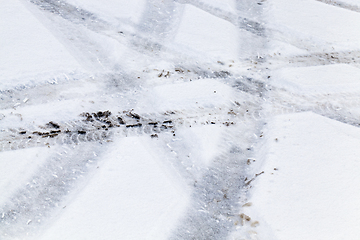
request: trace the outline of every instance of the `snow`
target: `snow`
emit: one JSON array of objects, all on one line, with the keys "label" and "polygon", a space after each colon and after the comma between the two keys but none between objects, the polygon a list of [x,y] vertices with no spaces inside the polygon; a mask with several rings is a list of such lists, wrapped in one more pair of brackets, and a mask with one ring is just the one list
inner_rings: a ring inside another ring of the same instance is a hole
[{"label": "snow", "polygon": [[178,132],[177,136],[179,140],[186,141],[190,146],[187,148],[189,156],[196,160],[196,165],[203,167],[207,167],[211,166],[212,162],[217,155],[222,151],[221,145],[222,137],[225,131],[223,126],[209,125],[202,127],[197,126],[187,129],[183,129]]},{"label": "snow", "polygon": [[344,3],[354,6],[360,7],[360,2],[356,0],[342,0],[338,2],[343,3]]},{"label": "snow", "polygon": [[[360,212],[359,202],[360,194],[360,177],[358,173],[360,166],[359,155],[360,133],[359,129],[310,113],[300,113],[280,116],[272,119],[268,126],[268,130],[266,134],[267,150],[262,159],[261,169],[265,173],[257,177],[254,190],[249,200],[252,204],[247,213],[250,217],[253,213],[261,218],[258,232],[260,233],[262,224],[268,224],[272,231],[263,233],[262,238],[283,240],[288,239],[317,239],[321,240],[330,239],[355,239],[359,236]],[[272,238],[266,238],[268,233]]]},{"label": "snow", "polygon": [[[48,1],[4,0],[0,9],[0,172],[0,239],[70,239],[201,239],[284,240],[358,239],[360,222],[359,127],[360,58],[359,53],[360,16],[359,11],[312,0],[225,1],[217,0],[148,0],[125,1],[121,0],[84,0]],[[356,0],[341,0],[349,5],[360,6]]]},{"label": "snow", "polygon": [[[201,107],[212,108],[216,105],[227,105],[231,99],[231,97],[233,94],[231,87],[214,80],[210,79],[203,79],[184,83],[167,84],[156,87],[150,91],[151,95],[152,101],[149,107],[154,108],[158,111],[166,111],[172,109],[178,109],[180,110],[188,108],[194,108]],[[147,106],[148,104],[140,101],[139,106]],[[147,97],[143,101],[149,101]],[[148,107],[145,111],[149,111]]]},{"label": "snow", "polygon": [[116,0],[97,1],[75,0],[70,0],[66,2],[82,8],[84,8],[92,12],[96,12],[102,15],[110,17],[114,16],[124,22],[127,23],[137,24],[140,20],[142,15],[143,9],[145,6],[146,1],[142,0],[135,0],[131,1],[121,0],[122,1]]},{"label": "snow", "polygon": [[175,43],[187,48],[192,51],[202,55],[219,58],[225,60],[234,60],[238,55],[238,43],[237,41],[239,32],[238,32],[236,27],[230,23],[224,20],[220,20],[214,16],[191,5],[186,5],[183,11],[182,20],[174,40]]},{"label": "snow", "polygon": [[35,148],[36,149],[24,149],[17,151],[13,151],[5,152],[1,154],[0,168],[2,172],[0,179],[0,204],[4,204],[8,199],[22,187],[23,183],[27,181],[37,170],[45,161],[49,156],[51,152],[50,149],[43,148],[39,149]]},{"label": "snow", "polygon": [[24,78],[31,78],[33,82],[37,83],[35,76],[39,74],[43,75],[46,73],[56,76],[63,72],[68,73],[81,70],[81,66],[55,37],[21,4],[19,0],[12,1],[4,1],[0,10],[1,17],[7,21],[0,21],[0,28],[3,33],[6,33],[6,37],[0,37],[0,66],[0,90],[5,90],[20,84],[24,84]]},{"label": "snow", "polygon": [[285,87],[295,92],[299,91],[306,94],[322,93],[324,94],[337,93],[343,93],[358,92],[360,89],[360,71],[358,68],[344,64],[333,64],[335,65],[313,66],[309,67],[287,68],[283,68],[274,72],[274,78],[276,78],[273,85]]},{"label": "snow", "polygon": [[185,186],[170,174],[159,160],[157,153],[150,148],[148,137],[136,138],[132,137],[120,139],[114,142],[102,158],[106,161],[100,163],[93,178],[73,197],[74,199],[61,210],[61,214],[47,229],[40,239],[110,239],[114,237],[124,239],[167,239],[178,218],[182,215],[189,200],[189,193]]},{"label": "snow", "polygon": [[274,25],[280,27],[285,27],[284,30],[289,31],[293,34],[301,36],[300,34],[309,38],[313,39],[316,44],[324,44],[323,49],[331,49],[329,45],[333,48],[345,49],[347,45],[358,49],[360,34],[358,30],[360,27],[360,15],[356,12],[354,12],[322,3],[317,1],[307,0],[295,1],[297,0],[275,0],[271,2],[268,18],[270,25]]}]

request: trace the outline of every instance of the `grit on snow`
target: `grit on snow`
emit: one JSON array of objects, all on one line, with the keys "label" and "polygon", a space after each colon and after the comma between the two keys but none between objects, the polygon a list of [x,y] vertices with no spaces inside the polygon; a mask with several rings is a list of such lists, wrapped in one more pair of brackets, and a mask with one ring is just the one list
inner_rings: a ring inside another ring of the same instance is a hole
[{"label": "grit on snow", "polygon": [[360,147],[360,3],[356,0],[136,0],[132,1],[120,0],[1,0],[0,16],[0,239],[72,240],[91,239],[157,239],[318,240],[344,239],[357,240],[360,235]]}]

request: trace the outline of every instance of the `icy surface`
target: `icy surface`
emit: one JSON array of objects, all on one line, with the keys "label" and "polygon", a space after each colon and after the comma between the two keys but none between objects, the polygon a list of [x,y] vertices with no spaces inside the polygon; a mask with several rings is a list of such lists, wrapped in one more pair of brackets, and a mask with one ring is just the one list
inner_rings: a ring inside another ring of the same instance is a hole
[{"label": "icy surface", "polygon": [[359,2],[354,0],[258,0],[208,0],[138,0],[134,1],[62,0],[2,0],[0,13],[0,240],[21,239],[235,239],[239,240],[338,239],[358,240],[360,221],[358,171],[359,167],[360,85],[360,24]]}]

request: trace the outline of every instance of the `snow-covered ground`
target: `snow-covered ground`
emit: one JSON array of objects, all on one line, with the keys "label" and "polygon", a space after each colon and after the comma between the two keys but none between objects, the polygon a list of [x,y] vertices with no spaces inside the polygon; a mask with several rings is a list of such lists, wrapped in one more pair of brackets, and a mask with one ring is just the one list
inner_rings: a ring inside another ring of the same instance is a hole
[{"label": "snow-covered ground", "polygon": [[360,208],[359,204],[360,176],[356,173],[360,166],[358,154],[358,147],[360,143],[360,132],[357,128],[308,112],[305,113],[289,114],[276,117],[270,121],[264,137],[267,145],[264,154],[264,160],[259,170],[264,173],[256,178],[254,188],[249,199],[253,206],[244,209],[244,213],[259,221],[259,226],[265,224],[261,239],[342,239],[357,239],[360,233],[359,227],[360,221],[359,214]]},{"label": "snow-covered ground", "polygon": [[360,98],[360,3],[356,0],[245,0],[241,1],[229,0],[115,0],[2,0],[0,13],[0,239],[75,239],[179,239],[302,240],[359,239],[360,233],[360,159]]}]

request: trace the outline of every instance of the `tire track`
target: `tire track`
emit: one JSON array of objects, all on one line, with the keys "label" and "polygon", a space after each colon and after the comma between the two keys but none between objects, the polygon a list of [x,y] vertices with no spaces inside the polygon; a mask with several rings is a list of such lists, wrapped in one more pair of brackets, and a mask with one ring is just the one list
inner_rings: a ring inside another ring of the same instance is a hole
[{"label": "tire track", "polygon": [[319,52],[306,55],[300,55],[292,57],[272,56],[268,56],[268,64],[271,64],[271,66],[265,65],[272,68],[271,69],[284,67],[287,66],[295,66],[297,67],[314,66],[336,64],[344,63],[342,64],[348,64],[352,65],[356,67],[360,67],[360,51],[356,50],[351,51],[335,52]]},{"label": "tire track", "polygon": [[[233,231],[240,220],[240,214],[241,206],[246,202],[248,191],[250,187],[248,183],[251,177],[248,170],[248,160],[253,154],[254,133],[257,133],[263,123],[262,120],[257,121],[249,120],[240,125],[231,126],[231,133],[224,137],[223,142],[229,142],[228,146],[224,147],[223,153],[216,157],[212,162],[211,166],[200,171],[200,178],[192,177],[194,189],[192,195],[193,200],[186,215],[177,229],[169,239],[225,239]],[[179,162],[183,159],[180,157]]]},{"label": "tire track", "polygon": [[[45,165],[39,168],[37,173],[30,179],[24,188],[20,189],[13,196],[10,201],[0,207],[0,212],[2,216],[0,220],[0,235],[6,239],[11,239],[29,233],[33,233],[41,228],[46,221],[65,204],[67,196],[73,193],[76,188],[81,187],[82,178],[86,177],[100,159],[98,156],[105,145],[100,143],[110,141],[115,134],[111,134],[101,137],[94,142],[90,141],[86,142],[76,141],[71,142],[69,146],[64,146],[60,152],[48,160]],[[110,128],[116,124],[129,129],[136,129],[140,124],[147,123],[150,131],[143,130],[134,134],[156,134],[168,131],[175,134],[174,128],[175,124],[172,119],[178,113],[172,112],[166,112],[160,122],[158,119],[152,119],[148,116],[141,116],[132,111],[124,111],[122,115],[112,116],[110,112],[87,113],[83,113],[83,120],[78,122],[66,124],[70,127],[68,128],[77,130],[77,136],[83,136],[85,131],[90,131],[94,129],[104,132],[110,131],[103,128]],[[187,127],[192,127],[189,124],[199,125],[219,123],[229,127],[235,126],[232,121],[234,114],[229,112],[229,122],[219,122],[224,113],[214,117],[214,122],[204,122],[199,115],[188,116],[188,121],[178,120],[179,125]],[[51,131],[31,133],[46,138],[53,134],[55,139],[61,132],[63,125],[54,122],[50,122],[44,127]],[[18,132],[17,134],[26,136],[25,132]]]},{"label": "tire track", "polygon": [[45,164],[38,169],[36,174],[28,180],[26,184],[16,192],[8,202],[0,206],[0,235],[1,239],[17,239],[22,236],[33,234],[39,229],[54,212],[62,207],[62,204],[70,193],[73,194],[75,189],[83,179],[96,165],[99,160],[98,154],[100,149],[98,144],[93,143],[91,144],[80,144],[73,148],[63,148],[56,154],[54,154],[47,160]]},{"label": "tire track", "polygon": [[[6,109],[19,107],[19,106],[36,104],[47,101],[52,97],[53,98],[59,97],[58,93],[60,89],[69,89],[74,83],[83,81],[92,77],[87,74],[65,73],[52,77],[46,76],[41,77],[37,76],[36,79],[43,78],[43,82],[38,80],[35,84],[32,80],[33,79],[25,80],[27,83],[22,85],[18,85],[12,88],[5,89],[0,91],[0,98],[1,104],[0,109]],[[37,98],[33,98],[34,95]],[[48,93],[52,93],[51,95]]]},{"label": "tire track", "polygon": [[337,7],[343,8],[348,10],[358,12],[360,13],[360,7],[356,6],[357,5],[352,5],[341,1],[335,0],[337,1],[331,0],[315,0],[329,5],[331,5]]},{"label": "tire track", "polygon": [[[322,116],[347,124],[357,127],[360,127],[360,103],[359,94],[355,92],[351,93],[342,92],[340,93],[320,93],[316,94],[306,93],[303,94],[290,91],[284,88],[279,88],[271,85],[271,82],[245,77],[240,80],[234,80],[232,86],[239,91],[248,93],[257,98],[258,104],[267,104],[267,109],[261,112],[263,117],[270,118],[276,115],[281,114],[293,113],[298,112],[311,111]],[[254,117],[256,120],[258,117]]]},{"label": "tire track", "polygon": [[[300,33],[293,29],[288,28],[284,26],[277,26],[257,20],[252,19],[254,16],[245,17],[241,16],[246,14],[246,11],[242,12],[240,7],[244,7],[246,4],[252,6],[249,10],[251,12],[255,12],[255,10],[263,9],[267,3],[265,2],[260,2],[261,4],[252,1],[246,2],[247,1],[237,2],[238,6],[235,13],[227,11],[211,5],[199,0],[178,0],[178,2],[185,4],[190,4],[214,16],[229,22],[240,29],[253,34],[253,40],[262,42],[268,41],[269,38],[275,40],[292,45],[298,48],[314,52],[316,52],[328,45],[327,42],[317,39],[314,41],[311,36],[305,36],[304,34]],[[264,50],[264,45],[258,48]],[[253,57],[258,56],[255,53]]]},{"label": "tire track", "polygon": [[156,0],[147,0],[145,8],[145,12],[143,13],[142,18],[138,27],[138,34],[144,34],[148,35],[148,38],[152,39],[157,42],[166,42],[166,39],[170,37],[171,33],[176,32],[179,23],[180,13],[181,12],[178,5],[175,1],[169,0],[162,1]]},{"label": "tire track", "polygon": [[[208,168],[200,170],[200,178],[189,178],[194,180],[193,184],[194,188],[192,195],[193,200],[186,215],[177,229],[173,234],[170,239],[227,239],[230,233],[236,230],[241,221],[241,208],[246,203],[252,179],[251,169],[249,165],[249,159],[253,159],[254,152],[258,150],[254,147],[261,142],[261,132],[266,120],[266,115],[262,114],[263,105],[252,106],[252,112],[258,112],[258,116],[253,118],[245,119],[240,115],[234,116],[236,124],[229,129],[229,133],[224,136],[223,140],[224,144],[222,153],[213,159],[212,163]],[[182,161],[181,156],[179,161]]]},{"label": "tire track", "polygon": [[[69,26],[76,29],[70,34],[65,31],[70,27],[61,30],[69,38],[73,39],[70,44],[74,44],[85,55],[91,54],[91,58],[108,68],[107,70],[110,74],[115,72],[116,75],[125,75],[125,79],[121,82],[133,86],[136,79],[143,75],[145,69],[133,69],[131,70],[120,67],[118,63],[109,63],[105,53],[97,50],[102,46],[95,48],[89,48],[89,46],[100,44],[91,40],[91,35],[85,40],[83,35],[88,36],[87,32],[78,31],[84,28],[101,35],[109,39],[114,39],[121,44],[127,46],[131,51],[127,54],[139,54],[139,57],[150,57],[151,61],[157,61],[160,57],[171,63],[175,66],[174,72],[179,73],[186,71],[191,72],[199,77],[226,77],[231,74],[228,67],[220,63],[219,59],[214,59],[205,62],[203,58],[195,58],[192,53],[190,56],[186,51],[179,51],[177,46],[171,43],[168,36],[176,29],[180,21],[181,5],[173,3],[169,7],[161,1],[152,0],[146,3],[149,7],[142,18],[142,22],[136,27],[134,32],[124,30],[121,26],[116,26],[111,23],[101,19],[101,16],[83,10],[87,13],[82,13],[82,9],[73,6],[63,1],[59,1],[55,3],[51,0],[47,0],[43,7],[43,1],[37,0],[33,0],[30,2],[47,13],[48,17],[54,19],[52,23],[59,26],[57,28],[61,29],[63,25]],[[160,11],[159,15],[151,17],[153,12]],[[119,80],[114,80],[114,86],[120,85]],[[61,18],[62,22],[52,17],[53,16]],[[86,24],[82,18],[87,19]],[[101,22],[100,27],[96,22]],[[92,22],[96,25],[92,28]]]},{"label": "tire track", "polygon": [[271,91],[271,96],[270,101],[276,104],[273,105],[274,111],[283,112],[283,108],[291,109],[295,112],[311,111],[322,116],[347,124],[357,127],[360,127],[360,113],[359,109],[360,105],[360,101],[357,93],[346,93],[324,94],[298,94],[287,91],[283,89],[279,89],[278,91]]},{"label": "tire track", "polygon": [[238,27],[239,29],[247,31],[255,35],[260,36],[264,36],[265,29],[262,24],[256,21],[243,17],[237,15],[237,14],[227,11],[225,11],[217,7],[215,7],[202,1],[196,0],[178,0],[177,2],[184,4],[190,4],[214,16],[229,22],[234,25]]},{"label": "tire track", "polygon": [[82,120],[59,123],[51,121],[44,126],[40,126],[32,129],[3,129],[1,133],[0,151],[5,151],[40,146],[52,146],[60,144],[68,144],[72,145],[84,142],[97,142],[110,141],[111,137],[115,135],[123,137],[137,135],[146,134],[152,137],[156,137],[163,132],[170,132],[175,135],[177,127],[189,127],[197,125],[202,125],[221,124],[225,126],[236,124],[231,120],[233,115],[240,114],[240,110],[224,108],[221,110],[216,110],[200,109],[194,112],[174,111],[170,111],[160,114],[148,114],[142,116],[130,110],[115,115],[108,111],[101,111],[93,113],[86,112],[81,114]]},{"label": "tire track", "polygon": [[[183,52],[179,52],[176,47],[162,43],[168,34],[166,32],[170,26],[174,26],[178,21],[171,11],[176,7],[172,3],[170,9],[167,9],[165,5],[162,1],[158,1],[152,0],[148,2],[149,10],[143,15],[143,23],[140,23],[138,27],[139,31],[134,31],[134,32],[122,29],[104,20],[95,14],[71,5],[63,1],[58,1],[48,0],[44,1],[40,0],[31,0],[30,2],[32,3],[42,10],[48,12],[54,16],[58,16],[74,24],[80,25],[94,32],[116,40],[120,43],[141,54],[151,57],[158,57],[160,56],[171,62],[190,62],[194,62],[194,56],[188,56]],[[163,13],[156,16],[159,18],[150,19],[148,15],[156,10],[159,11]],[[166,24],[160,25],[161,21],[165,22],[168,18],[173,19],[173,23],[168,26]],[[204,61],[200,57],[195,60],[200,63]],[[155,31],[149,28],[154,27],[156,25]],[[145,29],[149,29],[144,32],[139,30],[143,30]],[[204,66],[209,65],[204,62]],[[152,37],[147,36],[150,33]]]},{"label": "tire track", "polygon": [[[193,67],[189,69],[182,66],[166,71],[164,70],[160,71],[156,69],[150,70],[144,70],[137,74],[136,73],[129,75],[125,73],[119,73],[113,74],[109,73],[92,75],[88,74],[62,74],[58,76],[49,78],[39,83],[33,83],[30,81],[26,84],[0,91],[0,97],[1,103],[0,110],[10,109],[38,104],[51,101],[75,99],[79,98],[79,94],[67,94],[70,89],[74,89],[92,85],[94,90],[96,88],[98,92],[105,91],[110,91],[107,89],[114,87],[111,92],[117,95],[121,94],[126,95],[132,88],[136,88],[136,84],[141,76],[141,78],[151,75],[155,78],[172,80],[182,78],[184,82],[189,81],[194,81],[205,78],[228,78],[232,75],[229,71],[225,71],[216,69],[212,70],[211,69],[205,70]],[[107,97],[93,92],[82,93],[82,98],[87,97],[92,101],[103,99]],[[167,84],[166,82],[158,82],[156,86]]]},{"label": "tire track", "polygon": [[[254,147],[260,140],[255,136],[260,136],[268,114],[266,105],[267,93],[266,85],[261,81],[257,81],[250,77],[241,76],[239,77],[231,76],[225,80],[234,90],[240,93],[244,93],[248,96],[245,103],[233,101],[237,109],[233,111],[234,125],[229,132],[222,140],[229,145],[223,146],[224,150],[223,153],[216,157],[208,168],[200,170],[200,177],[194,179],[192,197],[193,201],[189,207],[186,215],[170,239],[227,239],[231,232],[235,232],[237,223],[240,222],[240,214],[242,206],[246,203],[248,194],[250,187],[251,172],[248,166],[249,159],[253,156]],[[250,58],[260,54],[256,51],[262,51],[265,45],[264,41],[267,31],[263,26],[257,22],[242,17],[239,13],[235,16],[231,13],[226,13],[216,8],[214,8],[200,1],[185,1],[215,16],[231,22],[235,26],[256,36],[256,41],[248,41],[244,43],[250,52],[246,57]],[[247,4],[245,1],[237,2],[237,10]],[[185,163],[186,156],[184,156],[178,160]],[[240,52],[239,56],[244,59],[244,52]],[[265,59],[259,59],[259,61],[265,61]]]}]

